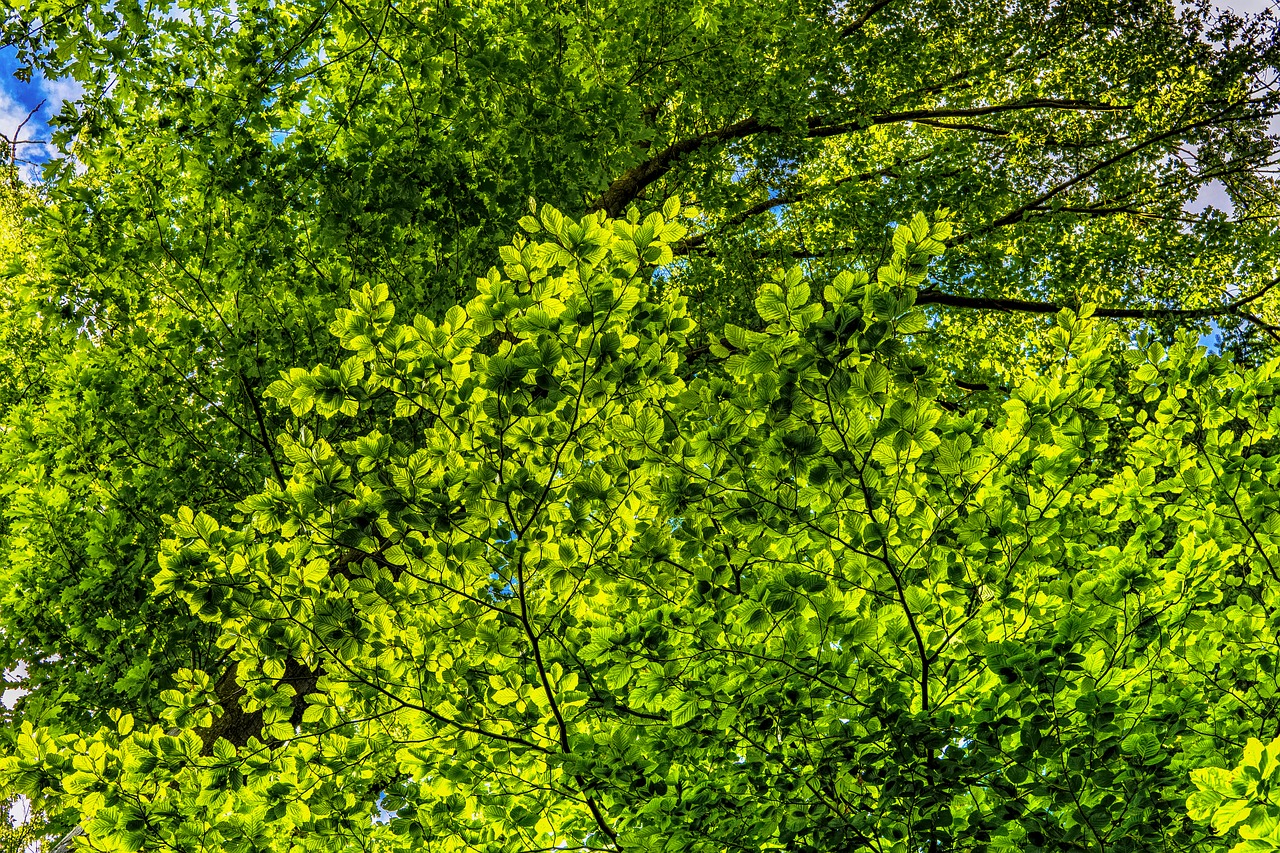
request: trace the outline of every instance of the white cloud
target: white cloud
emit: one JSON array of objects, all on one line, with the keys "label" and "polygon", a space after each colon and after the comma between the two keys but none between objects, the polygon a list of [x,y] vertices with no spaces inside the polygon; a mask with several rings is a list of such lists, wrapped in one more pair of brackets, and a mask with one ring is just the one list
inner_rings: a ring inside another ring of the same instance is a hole
[{"label": "white cloud", "polygon": [[1221,9],[1230,10],[1241,15],[1256,15],[1268,9],[1276,9],[1276,3],[1271,0],[1226,0],[1213,4]]},{"label": "white cloud", "polygon": [[0,87],[0,131],[8,141],[16,141],[20,134],[22,140],[33,139],[32,134],[35,125],[40,125],[39,119],[35,116],[31,115],[31,111],[18,102],[10,93]]},{"label": "white cloud", "polygon": [[1234,215],[1234,206],[1227,193],[1226,186],[1219,180],[1214,180],[1201,186],[1194,201],[1186,203],[1183,208],[1186,213],[1198,214],[1212,207],[1230,216]]},{"label": "white cloud", "polygon": [[47,98],[43,113],[50,116],[57,114],[65,101],[77,101],[84,94],[85,90],[82,84],[73,78],[66,77],[56,80],[41,79],[38,84],[40,89]]},{"label": "white cloud", "polygon": [[[0,705],[7,709],[12,709],[19,698],[30,691],[19,688],[10,688],[0,693]],[[13,671],[3,672],[3,680],[0,680],[0,685],[7,683],[17,683],[26,676],[26,665],[20,662]]]},{"label": "white cloud", "polygon": [[18,163],[21,176],[31,183],[39,177],[39,167],[31,161],[47,159],[49,150],[45,125],[39,116],[20,103],[8,92],[0,87],[0,132],[6,141],[5,150],[12,144],[14,151],[4,150],[4,154],[12,156]]},{"label": "white cloud", "polygon": [[12,825],[20,827],[26,824],[30,819],[30,802],[28,798],[20,795],[14,799],[9,808],[9,819]]}]

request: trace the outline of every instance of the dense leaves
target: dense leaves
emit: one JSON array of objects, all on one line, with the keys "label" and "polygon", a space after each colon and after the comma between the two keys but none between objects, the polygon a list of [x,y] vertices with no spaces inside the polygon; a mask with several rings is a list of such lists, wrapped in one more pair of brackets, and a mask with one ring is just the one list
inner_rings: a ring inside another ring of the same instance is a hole
[{"label": "dense leaves", "polygon": [[[6,415],[5,576],[3,665],[30,665],[28,713],[78,726],[116,706],[154,718],[158,693],[184,664],[220,677],[222,664],[209,636],[150,591],[164,515],[183,503],[221,515],[284,465],[274,441],[285,422],[261,397],[281,371],[334,360],[324,326],[351,286],[384,285],[399,304],[439,322],[448,306],[465,301],[534,198],[570,212],[656,210],[680,192],[701,206],[660,279],[689,297],[692,317],[714,339],[729,325],[762,329],[753,303],[759,282],[800,259],[820,278],[881,265],[889,226],[909,211],[949,209],[954,233],[920,296],[931,325],[911,346],[954,372],[964,388],[1012,387],[1047,364],[1033,338],[1057,310],[1091,301],[1149,322],[1163,336],[1216,319],[1230,347],[1255,361],[1275,316],[1270,117],[1275,111],[1271,23],[1165,3],[988,4],[934,0],[870,4],[633,2],[589,5],[557,3],[211,2],[79,4],[23,0],[6,5],[4,37],[28,73],[72,77],[86,93],[64,108],[54,136],[74,157],[51,161],[28,239],[40,249],[20,303],[39,307],[51,347],[14,348],[45,365],[44,391]],[[1185,212],[1217,180],[1235,203],[1232,215]],[[708,351],[705,340],[688,353],[694,364]],[[69,602],[94,600],[92,616]]]},{"label": "dense leaves", "polygon": [[[28,692],[0,725],[0,785],[28,796],[53,831],[81,825],[97,849],[1043,849],[1188,850],[1273,837],[1261,752],[1277,731],[1276,323],[1274,22],[1168,3],[770,2],[180,2],[162,7],[16,0],[6,5],[5,41],[31,72],[74,77],[86,94],[63,110],[43,185],[5,190],[0,331],[0,666]],[[1217,186],[1232,210],[1196,206]]]},{"label": "dense leaves", "polygon": [[[908,345],[927,325],[912,300],[950,227],[917,217],[896,232],[893,256],[871,277],[840,274],[815,294],[798,270],[760,287],[761,332],[727,329],[721,375],[681,378],[676,368],[692,330],[684,303],[644,285],[643,258],[662,264],[685,231],[674,203],[665,216],[571,220],[545,207],[465,306],[399,323],[383,288],[359,289],[329,327],[349,356],[334,366],[291,372],[267,389],[297,417],[282,444],[289,478],[242,502],[243,523],[179,511],[156,580],[212,625],[236,665],[240,710],[261,714],[261,728],[241,744],[198,737],[230,712],[202,672],[183,670],[161,721],[147,727],[120,713],[95,734],[54,737],[25,726],[9,778],[33,795],[56,777],[103,849],[290,849],[301,832],[308,848],[659,849],[1171,849],[1205,844],[1209,829],[1180,818],[1194,768],[1217,765],[1240,743],[1274,729],[1277,530],[1275,363],[1240,369],[1183,336],[1169,349],[1152,342],[1114,354],[1107,327],[1065,311],[1045,339],[1059,367],[984,409],[940,405],[941,373]],[[378,429],[361,429],[364,409],[383,412]]]},{"label": "dense leaves", "polygon": [[1213,767],[1194,770],[1192,776],[1199,790],[1189,798],[1190,814],[1197,819],[1211,818],[1215,829],[1221,833],[1238,828],[1241,841],[1232,848],[1233,853],[1273,850],[1280,845],[1280,807],[1273,792],[1276,782],[1280,780],[1280,738],[1265,746],[1257,739],[1250,739],[1245,747],[1243,760],[1239,766],[1231,770]]}]

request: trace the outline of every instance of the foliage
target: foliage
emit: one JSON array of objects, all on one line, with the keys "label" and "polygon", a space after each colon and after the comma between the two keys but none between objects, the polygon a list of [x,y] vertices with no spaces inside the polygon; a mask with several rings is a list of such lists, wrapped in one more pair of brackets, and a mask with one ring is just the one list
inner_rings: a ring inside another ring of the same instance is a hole
[{"label": "foliage", "polygon": [[[186,0],[160,5],[11,0],[0,28],[26,73],[72,78],[85,88],[54,129],[68,156],[48,164],[41,187],[8,189],[0,235],[0,668],[25,667],[26,697],[0,723],[9,784],[34,796],[56,832],[84,821],[94,845],[261,848],[379,846],[449,845],[798,850],[853,846],[1180,849],[1219,843],[1184,815],[1191,770],[1238,765],[1248,740],[1275,734],[1275,340],[1280,339],[1274,204],[1275,22],[1166,2],[689,2]],[[1233,209],[1188,212],[1219,181]],[[1222,335],[1213,355],[1196,343],[1209,330]]]},{"label": "foliage", "polygon": [[[241,710],[261,713],[261,729],[241,747],[200,737],[229,713],[202,672],[183,671],[161,721],[146,727],[119,713],[94,734],[53,737],[27,725],[6,768],[13,785],[76,807],[100,849],[291,849],[299,833],[318,849],[701,849],[1171,849],[1206,843],[1206,830],[1177,818],[1194,769],[1262,731],[1275,704],[1276,517],[1276,361],[1248,370],[1209,354],[1190,337],[1114,352],[1108,327],[1064,311],[1047,337],[1058,368],[1015,389],[1003,403],[965,411],[939,402],[943,375],[908,346],[927,324],[912,300],[949,229],[917,217],[896,232],[893,255],[873,279],[843,273],[814,294],[796,269],[761,287],[756,302],[764,330],[726,329],[723,375],[682,378],[676,368],[693,331],[683,302],[644,285],[643,264],[664,262],[683,231],[674,203],[664,216],[571,220],[545,207],[465,307],[399,324],[384,288],[363,287],[330,326],[349,357],[335,366],[291,372],[268,389],[296,418],[283,444],[289,479],[242,502],[243,523],[181,510],[155,583],[181,596],[237,662]],[[288,671],[298,665],[320,677],[306,693]]]},{"label": "foliage", "polygon": [[1280,779],[1280,737],[1265,746],[1259,740],[1251,738],[1246,745],[1240,765],[1230,771],[1215,767],[1193,770],[1192,777],[1198,791],[1187,800],[1191,816],[1199,820],[1211,819],[1215,830],[1222,833],[1237,829],[1242,840],[1231,848],[1232,853],[1249,853],[1280,848],[1280,805],[1276,800],[1274,791]]},{"label": "foliage", "polygon": [[[4,442],[3,665],[31,664],[26,714],[76,728],[114,707],[152,719],[176,669],[191,665],[219,678],[224,661],[176,602],[150,593],[164,516],[183,503],[220,515],[283,468],[273,441],[286,422],[259,400],[280,371],[334,359],[324,325],[352,285],[385,285],[398,303],[438,321],[484,271],[532,197],[568,211],[655,211],[677,193],[698,199],[701,211],[663,274],[710,339],[730,324],[760,330],[752,303],[758,283],[801,256],[814,276],[879,267],[888,244],[884,228],[905,210],[952,211],[951,251],[930,270],[931,327],[912,346],[955,372],[966,388],[1011,387],[1046,366],[1035,335],[1062,305],[1145,306],[1163,337],[1219,315],[1221,331],[1250,353],[1275,316],[1272,188],[1266,122],[1275,109],[1269,24],[1160,3],[993,4],[935,0],[853,6],[820,2],[695,3],[653,0],[582,6],[552,0],[399,6],[384,2],[177,2],[163,8],[128,2],[67,7],[59,0],[17,0],[6,5],[3,32],[30,72],[75,78],[86,94],[64,108],[54,137],[76,158],[52,161],[29,231],[40,261],[14,292],[48,344],[13,347],[40,372],[39,391],[8,411]],[[1237,214],[1188,216],[1183,209],[1212,181],[1225,181]],[[1045,314],[990,313],[989,297],[1033,299]]]}]

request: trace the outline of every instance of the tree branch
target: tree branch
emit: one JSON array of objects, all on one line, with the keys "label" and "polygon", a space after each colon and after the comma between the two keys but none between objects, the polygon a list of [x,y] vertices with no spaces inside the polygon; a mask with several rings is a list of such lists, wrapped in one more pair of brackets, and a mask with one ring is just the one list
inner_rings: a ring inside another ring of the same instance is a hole
[{"label": "tree branch", "polygon": [[[1179,135],[1199,128],[1223,118],[1223,113],[1188,124],[1175,127],[1133,145],[1115,154],[1096,163],[1091,167],[1073,177],[1054,186],[1037,197],[993,221],[981,231],[987,231],[1019,222],[1029,213],[1040,208],[1047,202],[1103,170],[1147,148]],[[971,232],[952,242],[963,242],[981,232]]]},{"label": "tree branch", "polygon": [[[538,634],[533,628],[528,612],[526,579],[524,571],[524,560],[522,555],[517,561],[517,594],[520,607],[519,617],[532,651],[542,688],[555,721],[561,750],[566,756],[572,753],[567,724],[560,708],[542,656]],[[619,848],[617,835],[605,817],[596,799],[590,792],[587,784],[580,774],[573,774],[584,800],[597,826],[615,848]]]},{"label": "tree branch", "polygon": [[281,488],[286,488],[288,481],[275,454],[265,422],[265,416],[254,389],[249,384],[243,372],[238,372],[238,377],[245,392],[257,423],[261,444],[265,448],[278,483]]},{"label": "tree branch", "polygon": [[890,4],[894,0],[877,0],[860,16],[841,30],[839,36],[842,40],[850,37],[860,31],[869,21],[878,12]]},{"label": "tree branch", "polygon": [[[706,145],[742,139],[761,133],[781,133],[787,129],[781,126],[764,124],[757,117],[749,117],[732,124],[673,143],[652,157],[629,169],[613,181],[591,208],[615,218],[650,185],[669,173],[681,158]],[[936,108],[887,113],[850,121],[833,123],[830,116],[811,117],[807,120],[803,138],[818,139],[853,133],[877,126],[914,121],[934,121],[942,119],[962,119],[1017,111],[1046,109],[1072,111],[1094,111],[1113,112],[1130,110],[1131,106],[1097,103],[1078,100],[1046,99],[1030,99],[1023,101],[966,108]]]},{"label": "tree branch", "polygon": [[601,210],[611,217],[615,217],[646,188],[669,172],[680,158],[707,144],[748,137],[765,129],[756,118],[750,117],[739,122],[671,144],[653,157],[633,167],[614,180],[593,206],[593,210]]},{"label": "tree branch", "polygon": [[916,123],[945,130],[965,130],[977,133],[1002,137],[1011,135],[1011,131],[986,125],[962,122],[951,122],[929,119],[917,119]]},{"label": "tree branch", "polygon": [[[1254,314],[1242,310],[1243,306],[1255,300],[1276,285],[1278,279],[1255,294],[1222,306],[1199,308],[1127,308],[1101,307],[1094,310],[1093,316],[1109,319],[1212,319],[1220,317],[1237,317],[1257,326],[1279,342],[1280,331]],[[916,300],[916,305],[933,305],[964,310],[990,311],[1010,313],[1053,314],[1070,307],[1056,303],[994,297],[961,296],[931,289],[919,291]]]},{"label": "tree branch", "polygon": [[[896,170],[901,162],[896,163],[878,170],[845,176],[820,187],[815,187],[807,192],[798,192],[761,200],[719,223],[715,230],[720,230],[740,224],[753,217],[779,206],[788,205],[807,200],[847,183],[869,181],[879,177],[898,177]],[[673,247],[673,253],[677,255],[684,254],[703,245],[713,231],[707,231],[685,238]],[[917,157],[905,162],[917,163],[923,161],[926,157]]]}]

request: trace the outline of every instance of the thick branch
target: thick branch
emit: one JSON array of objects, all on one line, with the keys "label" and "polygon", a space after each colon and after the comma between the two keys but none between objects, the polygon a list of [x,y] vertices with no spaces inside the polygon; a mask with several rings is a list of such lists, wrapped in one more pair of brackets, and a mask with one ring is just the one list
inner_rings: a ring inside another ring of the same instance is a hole
[{"label": "thick branch", "polygon": [[[1280,329],[1244,309],[1280,285],[1280,276],[1252,293],[1224,305],[1200,308],[1125,308],[1103,307],[1094,309],[1092,316],[1107,319],[1213,319],[1223,317],[1234,317],[1254,325],[1280,343]],[[932,305],[963,310],[1037,314],[1042,315],[1053,314],[1070,307],[1057,303],[997,297],[967,296],[952,294],[932,289],[920,290],[915,300],[915,305]],[[1009,390],[1003,387],[957,379],[953,381],[957,387],[968,391]],[[700,345],[684,352],[683,361],[687,363],[710,353],[711,345]],[[718,338],[715,343],[732,352],[738,351],[726,338]]]},{"label": "thick branch", "polygon": [[1209,124],[1222,118],[1220,114],[1207,119],[1176,127],[1135,144],[1108,158],[1103,159],[1081,173],[1056,185],[1036,198],[1011,211],[990,223],[984,230],[990,230],[1019,222],[1029,213],[1040,208],[1047,202],[1093,176],[1102,170],[1122,161],[1147,148]]},{"label": "thick branch", "polygon": [[[219,737],[224,738],[237,747],[246,746],[250,737],[261,737],[263,723],[261,711],[245,712],[240,705],[240,699],[247,691],[237,682],[238,662],[232,662],[215,686],[214,692],[222,712],[208,729],[196,730],[203,743],[205,755],[211,754],[213,744]],[[289,657],[285,664],[285,675],[277,682],[277,686],[290,685],[294,687],[293,708],[289,723],[300,725],[305,707],[305,697],[316,690],[321,671],[311,669]]]},{"label": "thick branch", "polygon": [[861,15],[841,30],[840,35],[840,39],[845,39],[850,37],[860,31],[869,21],[875,14],[890,4],[894,0],[877,0]]},{"label": "thick branch", "polygon": [[[236,681],[237,662],[232,662],[215,686],[214,690],[223,714],[218,717],[210,728],[196,731],[202,741],[204,755],[210,755],[213,743],[222,736],[237,746],[244,746],[250,737],[260,735],[262,726],[262,716],[260,711],[246,713],[240,706],[239,699],[246,691]],[[295,726],[300,723],[305,706],[304,697],[315,690],[319,675],[290,658],[286,663],[286,673],[278,684],[291,684],[295,687],[294,706],[290,721]],[[75,838],[87,835],[82,825],[77,825],[58,840],[49,853],[69,853],[75,847]],[[181,729],[174,728],[167,731],[170,736],[177,735]]]},{"label": "thick branch", "polygon": [[709,143],[715,143],[747,137],[765,129],[756,118],[752,117],[717,130],[691,137],[668,146],[656,155],[630,169],[612,183],[594,205],[592,209],[605,211],[610,217],[615,217],[646,188],[669,172],[680,158]]},{"label": "thick branch", "polygon": [[77,825],[62,837],[52,849],[49,853],[68,853],[73,849],[74,845],[75,839],[86,834],[84,830],[81,826]]},{"label": "thick branch", "polygon": [[[750,117],[719,129],[684,139],[670,145],[652,157],[633,167],[614,180],[592,207],[616,217],[649,186],[669,173],[681,158],[706,145],[742,139],[762,133],[780,133],[787,129],[781,126],[764,124],[755,117]],[[1103,104],[1086,101],[1053,99],[1031,99],[1023,101],[966,108],[940,108],[912,110],[882,114],[845,122],[833,122],[830,116],[811,117],[807,121],[803,137],[812,139],[825,138],[857,132],[876,126],[915,121],[934,121],[942,119],[960,119],[1027,110],[1049,109],[1071,111],[1125,111],[1132,108],[1125,105]]]},{"label": "thick branch", "polygon": [[[916,299],[916,305],[935,305],[957,309],[1014,313],[1055,314],[1067,307],[1057,303],[998,297],[964,296],[933,290],[921,290]],[[1231,305],[1215,308],[1191,309],[1157,308],[1099,308],[1094,311],[1094,316],[1109,318],[1150,319],[1166,317],[1178,317],[1192,319],[1202,319],[1232,313]]]},{"label": "thick branch", "polygon": [[[1101,307],[1094,310],[1093,316],[1110,319],[1212,319],[1222,317],[1236,317],[1255,325],[1280,342],[1280,331],[1254,314],[1242,310],[1244,306],[1257,299],[1275,285],[1274,281],[1257,293],[1225,305],[1201,308],[1129,308]],[[1057,303],[993,297],[962,296],[935,290],[923,290],[918,293],[916,305],[933,305],[964,310],[993,311],[1011,313],[1054,314],[1068,307]]]},{"label": "thick branch", "polygon": [[986,125],[963,122],[949,122],[930,119],[916,119],[917,123],[945,130],[960,131],[967,131],[1002,137],[1011,135],[1011,131]]},{"label": "thick branch", "polygon": [[808,122],[809,128],[806,138],[824,138],[862,130],[875,126],[912,122],[933,122],[943,119],[958,119],[978,117],[1026,110],[1049,109],[1073,112],[1119,112],[1132,110],[1129,105],[1104,104],[1079,100],[1047,99],[1042,98],[1004,104],[997,104],[978,107],[919,109],[878,115],[854,121],[830,124],[825,117],[811,118]]},{"label": "thick branch", "polygon": [[973,392],[982,392],[996,390],[1007,393],[1009,389],[1002,386],[992,386],[991,384],[983,382],[976,382],[957,378],[952,380],[953,384],[962,390]]}]

